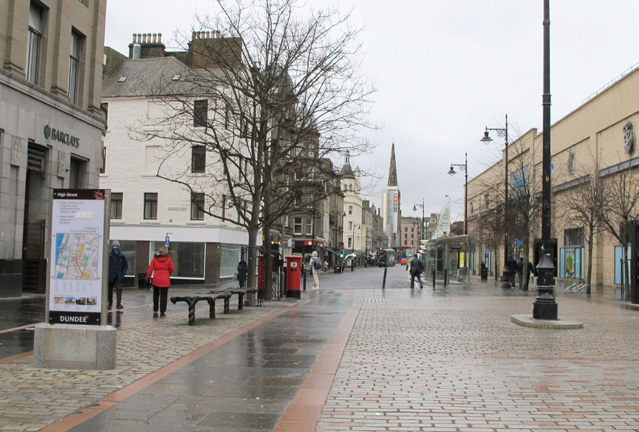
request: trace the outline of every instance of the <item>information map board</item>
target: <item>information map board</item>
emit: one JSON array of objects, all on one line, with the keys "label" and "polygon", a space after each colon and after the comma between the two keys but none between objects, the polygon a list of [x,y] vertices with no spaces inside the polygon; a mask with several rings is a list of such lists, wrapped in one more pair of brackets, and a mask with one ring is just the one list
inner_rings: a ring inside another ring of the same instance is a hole
[{"label": "information map board", "polygon": [[104,270],[105,230],[109,229],[106,223],[106,197],[105,190],[83,190],[57,189],[53,191],[48,290],[48,323],[53,324],[65,324],[100,325],[102,305]]}]

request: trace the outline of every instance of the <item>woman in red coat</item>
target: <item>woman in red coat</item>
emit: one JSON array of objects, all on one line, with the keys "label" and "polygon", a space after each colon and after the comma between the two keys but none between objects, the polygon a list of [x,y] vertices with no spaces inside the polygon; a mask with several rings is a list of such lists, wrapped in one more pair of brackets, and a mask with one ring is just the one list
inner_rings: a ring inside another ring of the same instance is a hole
[{"label": "woman in red coat", "polygon": [[167,254],[164,248],[160,247],[150,263],[147,273],[147,279],[149,279],[153,276],[152,285],[153,283],[153,317],[157,319],[158,313],[158,302],[159,306],[160,316],[164,318],[167,305],[168,290],[170,285],[170,275],[174,270],[174,266],[171,259]]}]

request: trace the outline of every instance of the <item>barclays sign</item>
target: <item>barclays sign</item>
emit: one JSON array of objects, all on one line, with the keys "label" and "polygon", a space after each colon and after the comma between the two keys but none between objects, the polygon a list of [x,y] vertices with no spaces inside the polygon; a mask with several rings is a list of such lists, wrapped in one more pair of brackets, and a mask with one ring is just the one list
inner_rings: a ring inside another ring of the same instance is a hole
[{"label": "barclays sign", "polygon": [[46,140],[57,141],[71,146],[79,149],[80,138],[73,136],[58,129],[52,128],[48,125],[44,125],[44,135]]}]

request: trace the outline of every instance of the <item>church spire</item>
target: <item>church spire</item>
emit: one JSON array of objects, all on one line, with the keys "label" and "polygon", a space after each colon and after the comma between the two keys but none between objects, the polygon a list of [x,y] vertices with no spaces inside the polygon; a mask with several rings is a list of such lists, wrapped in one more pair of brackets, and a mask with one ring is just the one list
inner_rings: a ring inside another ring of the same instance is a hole
[{"label": "church spire", "polygon": [[388,182],[387,186],[398,186],[397,173],[396,165],[395,152],[394,142],[392,143],[391,156],[388,181]]}]

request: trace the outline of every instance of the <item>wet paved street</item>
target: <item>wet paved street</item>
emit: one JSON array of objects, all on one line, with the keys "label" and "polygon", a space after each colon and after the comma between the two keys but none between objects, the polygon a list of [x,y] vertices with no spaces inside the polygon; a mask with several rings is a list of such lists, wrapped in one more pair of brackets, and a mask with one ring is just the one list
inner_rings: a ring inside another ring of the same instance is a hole
[{"label": "wet paved street", "polygon": [[195,327],[186,326],[186,307],[170,306],[168,318],[151,321],[148,295],[142,292],[124,292],[128,308],[119,317],[117,370],[94,372],[34,368],[30,355],[0,365],[0,430],[149,431],[396,431],[479,432],[639,431],[639,309],[614,299],[614,292],[604,291],[588,297],[583,293],[557,292],[560,316],[584,322],[583,330],[539,330],[511,324],[510,315],[531,313],[535,292],[503,291],[492,282],[410,290],[404,268],[389,268],[385,290],[381,289],[383,269],[372,268],[322,276],[319,293],[304,292],[301,300],[268,301],[264,307],[253,307],[208,321],[204,308],[199,308]]}]

